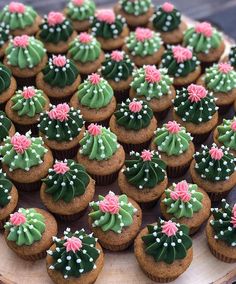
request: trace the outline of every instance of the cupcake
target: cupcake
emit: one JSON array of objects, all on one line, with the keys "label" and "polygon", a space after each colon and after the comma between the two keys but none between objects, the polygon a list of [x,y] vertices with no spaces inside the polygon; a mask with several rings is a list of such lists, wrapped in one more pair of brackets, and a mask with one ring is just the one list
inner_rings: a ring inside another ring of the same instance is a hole
[{"label": "cupcake", "polygon": [[190,49],[189,49],[179,45],[168,48],[163,55],[162,58],[160,66],[161,68],[165,68],[167,69],[167,73],[174,78],[174,85],[179,87],[180,86],[185,86],[192,83],[196,81],[199,76],[200,76],[201,72],[200,62]]},{"label": "cupcake", "polygon": [[10,220],[4,225],[5,231],[4,235],[6,243],[10,249],[20,257],[25,260],[30,261],[35,261],[44,258],[46,255],[46,250],[51,246],[52,242],[52,236],[57,235],[57,225],[56,221],[52,215],[44,210],[36,208],[32,208],[28,209],[20,208],[18,211],[10,215]]},{"label": "cupcake", "polygon": [[232,207],[227,203],[225,199],[222,199],[222,204],[220,209],[216,208],[212,208],[212,214],[210,217],[206,227],[206,235],[209,247],[213,255],[220,260],[228,263],[232,263],[236,262],[236,204]]},{"label": "cupcake", "polygon": [[192,239],[189,236],[189,230],[187,226],[182,224],[176,223],[171,220],[167,221],[160,219],[157,223],[149,225],[140,232],[135,241],[134,251],[138,264],[146,275],[152,280],[158,282],[171,282],[180,276],[191,264],[193,257]]},{"label": "cupcake", "polygon": [[70,220],[74,220],[81,216],[86,209],[88,205],[92,200],[95,192],[95,183],[89,176],[85,171],[84,167],[72,160],[65,160],[63,161],[56,161],[53,168],[49,169],[48,176],[42,180],[43,182],[40,191],[40,196],[43,203],[49,211],[56,215],[62,219],[69,221]]},{"label": "cupcake", "polygon": [[173,80],[167,73],[167,69],[158,69],[153,65],[147,65],[133,71],[133,80],[130,85],[131,86],[129,94],[130,98],[135,98],[147,101],[149,105],[152,109],[157,118],[162,118],[165,116],[172,105],[172,101],[175,97],[176,93],[174,87],[172,86]]},{"label": "cupcake", "polygon": [[229,193],[229,192],[236,184],[236,169],[235,165],[236,159],[223,145],[220,149],[214,143],[210,149],[206,146],[202,145],[202,152],[196,152],[193,160],[190,167],[190,172],[193,182],[206,191],[209,195],[212,200],[218,200]]},{"label": "cupcake", "polygon": [[53,57],[49,59],[48,63],[42,71],[37,75],[36,80],[36,84],[38,88],[44,91],[47,96],[48,96],[52,103],[58,103],[66,100],[68,101],[72,95],[77,89],[81,81],[81,78],[79,74],[79,71],[74,62],[64,56],[59,55],[57,56],[54,55]]},{"label": "cupcake", "polygon": [[199,185],[187,183],[188,181],[184,180],[177,183],[173,183],[168,189],[166,189],[161,198],[160,208],[163,216],[166,220],[171,220],[169,219],[175,218],[178,223],[187,225],[189,229],[189,234],[193,234],[198,231],[201,225],[209,218],[211,206],[211,202],[206,192],[202,189],[197,186]]},{"label": "cupcake", "polygon": [[231,46],[228,56],[226,59],[226,63],[228,61],[231,66],[233,66],[233,67],[236,71],[236,45],[232,46]]},{"label": "cupcake", "polygon": [[69,0],[69,1],[64,11],[66,16],[71,20],[74,29],[79,32],[86,31],[90,28],[90,20],[95,14],[96,6],[94,1],[92,0]]},{"label": "cupcake", "polygon": [[58,54],[62,53],[66,53],[69,47],[69,42],[71,42],[76,36],[77,35],[73,28],[71,21],[64,16],[61,12],[55,12],[51,11],[48,15],[44,16],[44,19],[41,25],[40,24],[40,29],[38,33],[37,32],[37,37],[44,43],[45,47],[49,53]]},{"label": "cupcake", "polygon": [[101,49],[101,45],[97,40],[96,38],[89,34],[85,32],[81,32],[72,42],[69,43],[69,47],[68,51],[67,56],[73,60],[79,70],[80,74],[87,75],[97,71],[101,66],[101,63],[104,61],[105,57],[103,52]]},{"label": "cupcake", "polygon": [[15,133],[15,128],[12,122],[11,121],[6,115],[3,111],[0,111],[0,146],[4,144],[4,140],[9,136],[12,137]]},{"label": "cupcake", "polygon": [[0,22],[0,58],[2,58],[3,57],[5,53],[5,49],[7,48],[9,39],[11,38],[10,34],[10,30],[9,25],[4,23],[5,22]]},{"label": "cupcake", "polygon": [[118,180],[118,184],[121,191],[123,193],[130,197],[134,200],[139,203],[147,204],[155,201],[159,198],[166,188],[168,183],[166,172],[166,165],[160,158],[158,152],[147,150],[143,150],[141,154],[137,152],[132,151],[129,158],[125,162],[125,164],[119,173]]},{"label": "cupcake", "polygon": [[129,55],[131,59],[135,64],[136,66],[140,67],[146,64],[153,64],[155,65],[159,63],[164,52],[164,48],[162,44],[162,41],[158,33],[155,32],[147,28],[143,28],[137,27],[135,31],[132,32],[126,37],[124,46],[123,47],[124,51]]},{"label": "cupcake", "polygon": [[73,158],[75,157],[79,147],[78,143],[83,136],[84,130],[84,122],[81,114],[79,110],[75,110],[72,106],[71,109],[68,104],[64,103],[56,106],[52,106],[49,112],[47,111],[41,114],[40,119],[39,126],[39,134],[43,139],[45,143],[52,151],[55,158],[58,159]]},{"label": "cupcake", "polygon": [[118,144],[116,135],[106,128],[96,124],[91,123],[88,127],[87,131],[85,132],[84,136],[80,141],[80,150],[78,151],[77,158],[78,162],[84,166],[91,177],[96,181],[96,185],[106,185],[110,184],[116,180],[119,171],[123,165],[125,160],[125,154],[124,150],[122,146]]},{"label": "cupcake", "polygon": [[6,174],[3,173],[1,169],[0,170],[0,230],[3,229],[4,224],[8,219],[11,213],[13,213],[17,205],[18,201],[18,194],[17,190],[10,180],[7,179]]},{"label": "cupcake", "polygon": [[14,124],[18,131],[22,133],[26,133],[27,131],[32,130],[33,134],[37,135],[38,131],[37,127],[39,116],[40,118],[40,113],[44,111],[49,110],[49,100],[47,96],[40,90],[36,89],[33,87],[24,87],[23,90],[18,90],[11,98],[7,103],[5,110],[7,115],[11,120]]},{"label": "cupcake", "polygon": [[53,237],[53,244],[47,252],[46,265],[48,274],[52,281],[57,284],[68,283],[80,284],[91,283],[95,283],[96,280],[103,267],[104,263],[104,256],[103,251],[96,238],[94,238],[92,234],[87,234],[84,229],[77,231],[73,232],[68,228],[64,232],[64,236],[61,238]]},{"label": "cupcake", "polygon": [[102,247],[112,251],[120,251],[124,250],[130,246],[133,242],[140,229],[142,221],[142,213],[141,209],[137,203],[133,200],[127,197],[125,194],[117,196],[111,190],[106,196],[98,195],[98,202],[90,202],[91,211],[89,214],[89,218],[88,222],[91,230],[98,239]]},{"label": "cupcake", "polygon": [[0,148],[0,153],[2,165],[2,169],[13,182],[19,191],[20,190],[34,191],[40,188],[41,184],[41,179],[47,175],[48,169],[52,167],[53,162],[53,158],[50,150],[46,148],[42,139],[38,137],[31,137],[29,132],[25,135],[21,135],[18,133],[11,137],[8,136],[4,141],[4,144]]},{"label": "cupcake", "polygon": [[213,96],[213,94],[209,92],[202,86],[192,84],[187,87],[177,91],[177,95],[173,102],[174,105],[173,116],[176,121],[186,128],[187,131],[191,133],[194,138],[194,142],[198,144],[202,142],[207,139],[212,130],[214,129],[218,122],[218,108],[216,105],[216,100]]},{"label": "cupcake", "polygon": [[182,175],[186,172],[189,167],[194,155],[195,149],[192,139],[191,135],[186,131],[185,127],[180,126],[176,121],[170,121],[165,124],[160,128],[157,129],[155,133],[154,138],[151,144],[151,150],[158,150],[161,156],[161,159],[166,163],[167,167],[167,171],[168,177],[178,177]]},{"label": "cupcake", "polygon": [[39,26],[41,22],[41,18],[34,9],[30,6],[24,5],[23,3],[17,2],[10,2],[9,4],[3,7],[0,12],[0,22],[2,22],[9,27],[10,31],[11,34],[15,36],[25,35],[33,35],[39,30]]},{"label": "cupcake", "polygon": [[108,9],[103,9],[105,10],[98,10],[96,13],[95,17],[93,18],[91,30],[93,35],[94,35],[101,44],[102,49],[105,50],[109,50],[118,49],[122,47],[124,43],[124,39],[127,35],[128,37],[129,32],[125,19],[120,15],[115,15],[113,11]]},{"label": "cupcake", "polygon": [[187,26],[185,22],[181,19],[182,17],[180,11],[176,9],[174,5],[168,2],[165,2],[165,3],[158,7],[150,21],[150,22],[149,26],[156,31],[160,33],[163,40],[165,44],[177,44],[182,42],[183,41],[184,33],[187,28]]},{"label": "cupcake", "polygon": [[70,104],[73,107],[80,110],[82,114],[85,121],[89,123],[90,122],[98,122],[102,123],[106,125],[108,124],[109,119],[114,112],[116,108],[116,100],[114,96],[113,90],[109,83],[97,73],[92,73],[94,74],[89,75],[87,79],[80,86],[79,84],[78,90],[71,99]]},{"label": "cupcake", "polygon": [[116,14],[120,14],[121,15],[125,18],[127,23],[129,27],[133,28],[147,25],[151,16],[153,15],[154,8],[151,0],[136,0],[132,1],[126,0],[119,0],[117,4],[114,6],[114,10]]},{"label": "cupcake", "polygon": [[116,134],[118,140],[124,148],[124,149],[128,154],[132,149],[139,152],[145,148],[148,148],[152,138],[153,134],[157,127],[157,122],[154,116],[152,110],[147,103],[143,101],[139,101],[134,98],[132,101],[128,99],[124,102],[118,105],[117,109],[112,116],[109,124],[111,131]]}]

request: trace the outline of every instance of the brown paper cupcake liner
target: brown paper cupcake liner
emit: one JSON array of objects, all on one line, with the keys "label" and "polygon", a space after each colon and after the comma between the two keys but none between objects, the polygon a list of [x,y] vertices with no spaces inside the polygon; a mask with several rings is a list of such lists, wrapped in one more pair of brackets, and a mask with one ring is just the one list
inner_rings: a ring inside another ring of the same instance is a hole
[{"label": "brown paper cupcake liner", "polygon": [[230,110],[233,104],[234,103],[227,105],[219,105],[221,106],[218,105],[219,108],[218,111],[220,115],[224,115],[228,113]]},{"label": "brown paper cupcake liner", "polygon": [[44,252],[41,252],[37,254],[33,255],[29,255],[17,254],[18,256],[27,261],[35,261],[45,258],[47,254],[46,251],[42,251]]},{"label": "brown paper cupcake liner", "polygon": [[210,244],[208,244],[210,249],[210,250],[215,257],[221,261],[228,263],[232,263],[236,262],[236,259],[233,259],[225,256],[221,254],[212,248]]},{"label": "brown paper cupcake liner", "polygon": [[207,192],[209,196],[212,201],[217,201],[221,200],[221,199],[226,197],[230,191],[231,189],[230,190],[223,192]]},{"label": "brown paper cupcake liner", "polygon": [[139,144],[131,144],[121,143],[120,141],[120,143],[123,147],[125,152],[128,154],[132,151],[138,152],[142,152],[144,149],[148,149],[151,142],[151,139],[143,143]]},{"label": "brown paper cupcake liner", "polygon": [[98,175],[94,175],[90,173],[90,175],[95,181],[97,186],[98,185],[100,186],[105,185],[109,185],[111,184],[117,179],[119,171],[116,172],[109,175],[102,175],[104,176]]},{"label": "brown paper cupcake liner", "polygon": [[145,210],[153,208],[156,204],[157,202],[157,200],[154,200],[152,201],[139,203],[139,204],[141,208],[141,209]]},{"label": "brown paper cupcake liner", "polygon": [[72,215],[68,215],[54,214],[55,217],[61,219],[63,221],[74,221],[78,219],[84,215],[87,209],[87,206],[85,209],[80,212],[76,213]]},{"label": "brown paper cupcake liner", "polygon": [[26,87],[29,86],[35,86],[36,84],[36,76],[24,78],[18,77],[15,76],[15,78],[17,82],[17,88],[20,89],[21,89],[26,86]]},{"label": "brown paper cupcake liner", "polygon": [[157,277],[151,274],[144,270],[143,269],[144,273],[148,276],[147,277],[156,282],[165,283],[167,283],[173,281],[179,277],[175,277],[163,278]]},{"label": "brown paper cupcake liner", "polygon": [[16,129],[16,131],[22,134],[24,134],[28,132],[30,129],[32,133],[32,136],[37,136],[39,135],[39,131],[37,126],[37,122],[36,124],[24,125],[19,124],[15,122],[14,121],[14,125]]},{"label": "brown paper cupcake liner", "polygon": [[164,120],[165,118],[168,114],[170,108],[168,108],[160,112],[154,112],[155,117],[159,123],[160,120]]},{"label": "brown paper cupcake liner", "polygon": [[131,88],[128,88],[128,89],[116,91],[114,91],[114,93],[117,103],[119,103],[124,102],[128,97],[129,99],[129,89]]},{"label": "brown paper cupcake liner", "polygon": [[50,103],[54,105],[57,105],[63,103],[69,103],[72,96],[73,95],[68,96],[59,98],[51,97],[49,96]]},{"label": "brown paper cupcake liner", "polygon": [[36,191],[40,189],[42,183],[41,180],[31,183],[20,183],[13,180],[12,181],[17,189],[20,191]]},{"label": "brown paper cupcake liner", "polygon": [[51,149],[53,154],[53,157],[56,159],[60,160],[69,159],[73,159],[76,155],[78,151],[79,147],[79,145],[76,145],[76,146],[72,148],[67,150],[63,150],[63,151]]},{"label": "brown paper cupcake liner", "polygon": [[183,176],[185,174],[189,167],[191,162],[188,163],[182,166],[175,167],[171,167],[167,166],[167,176],[173,178]]},{"label": "brown paper cupcake liner", "polygon": [[103,240],[99,239],[99,242],[102,247],[111,251],[122,251],[126,249],[133,244],[134,238],[129,241],[129,242],[119,245],[112,244],[112,245],[102,241]]},{"label": "brown paper cupcake liner", "polygon": [[196,145],[203,143],[209,136],[211,132],[211,131],[200,135],[192,135],[193,137],[193,143]]}]

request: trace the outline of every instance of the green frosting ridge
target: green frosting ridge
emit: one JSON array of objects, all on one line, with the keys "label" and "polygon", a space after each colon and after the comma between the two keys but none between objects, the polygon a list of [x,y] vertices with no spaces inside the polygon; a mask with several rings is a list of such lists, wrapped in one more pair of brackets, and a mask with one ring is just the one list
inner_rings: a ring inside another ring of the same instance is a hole
[{"label": "green frosting ridge", "polygon": [[231,150],[232,150],[236,151],[236,118],[235,116],[232,120],[228,119],[223,119],[223,123],[221,125],[217,126],[218,136],[218,141]]},{"label": "green frosting ridge", "polygon": [[8,89],[11,83],[11,80],[12,74],[10,69],[2,64],[1,62],[0,65],[0,97],[2,93]]},{"label": "green frosting ridge", "polygon": [[94,16],[96,8],[95,2],[90,0],[84,0],[82,4],[83,5],[77,5],[72,2],[74,1],[69,1],[69,2],[66,7],[66,13],[69,19],[76,21],[81,21],[90,20],[90,18]]},{"label": "green frosting ridge", "polygon": [[152,7],[152,3],[151,0],[136,0],[132,1],[128,0],[120,0],[119,3],[121,6],[124,12],[125,12],[132,15],[139,16],[144,14]]},{"label": "green frosting ridge", "polygon": [[2,168],[0,171],[0,209],[3,208],[8,205],[11,199],[11,195],[10,195],[13,185],[10,180],[9,181],[6,177],[6,174],[2,172]]},{"label": "green frosting ridge", "polygon": [[10,119],[8,119],[8,118],[4,112],[2,111],[0,111],[0,143],[4,141],[5,138],[9,135],[9,131],[11,127],[12,124]]},{"label": "green frosting ridge", "polygon": [[0,47],[2,47],[10,38],[10,29],[9,25],[4,23],[5,22],[1,22],[0,25]]},{"label": "green frosting ridge", "polygon": [[230,49],[229,55],[228,56],[230,64],[235,68],[236,68],[236,46],[232,46]]}]

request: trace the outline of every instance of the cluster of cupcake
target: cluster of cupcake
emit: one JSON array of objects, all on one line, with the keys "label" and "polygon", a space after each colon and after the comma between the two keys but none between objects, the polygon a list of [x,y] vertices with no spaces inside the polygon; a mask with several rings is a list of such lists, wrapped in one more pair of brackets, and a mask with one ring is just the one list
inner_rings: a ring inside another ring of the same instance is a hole
[{"label": "cluster of cupcake", "polygon": [[[18,2],[12,2],[0,11],[0,72],[0,154],[1,160],[0,183],[0,229],[4,228],[6,243],[17,255],[26,260],[36,260],[46,256],[48,274],[55,283],[93,283],[102,269],[104,261],[103,248],[113,251],[122,251],[134,243],[135,256],[142,270],[154,281],[165,282],[174,280],[188,268],[193,258],[192,240],[190,236],[199,230],[202,224],[208,220],[206,232],[210,249],[217,258],[226,262],[236,262],[236,205],[230,206],[223,198],[236,186],[236,118],[224,118],[220,125],[218,120],[227,113],[233,104],[236,111],[236,47],[232,47],[227,56],[222,58],[225,48],[223,35],[209,23],[203,22],[189,28],[181,14],[172,4],[167,2],[156,9],[150,0],[120,0],[113,10],[96,10],[93,0],[70,0],[62,12],[51,12],[42,19],[33,8]],[[72,232],[69,228],[58,238],[57,218],[70,224],[70,220],[78,220],[89,206],[88,220],[91,234],[82,229]],[[40,190],[40,199],[46,210],[35,208],[18,208],[18,192]],[[142,210],[156,203],[159,199],[162,218],[140,231],[142,223]],[[121,195],[116,194],[108,190],[106,195],[95,197],[95,186],[107,186],[117,180]],[[222,200],[222,207],[211,209],[211,200]],[[200,146],[212,133],[214,144]],[[193,182],[187,182],[182,176],[188,171]],[[173,120],[165,120],[168,112]],[[179,182],[167,181],[177,177]]]}]

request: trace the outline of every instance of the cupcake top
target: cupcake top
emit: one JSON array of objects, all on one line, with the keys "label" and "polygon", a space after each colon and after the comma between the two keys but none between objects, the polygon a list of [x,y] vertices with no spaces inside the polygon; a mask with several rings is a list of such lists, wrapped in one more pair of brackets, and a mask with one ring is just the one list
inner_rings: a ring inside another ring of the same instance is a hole
[{"label": "cupcake top", "polygon": [[192,52],[189,48],[186,48],[179,45],[178,45],[167,49],[164,54],[163,54],[161,63],[161,67],[167,68],[168,72],[169,75],[175,77],[183,77],[196,70],[197,67],[200,66],[200,61],[197,60],[197,58]]},{"label": "cupcake top", "polygon": [[90,0],[70,0],[67,5],[66,8],[66,14],[71,20],[78,21],[84,21],[88,20],[92,17],[94,16],[96,8],[95,3],[94,1]]},{"label": "cupcake top", "polygon": [[176,121],[169,121],[169,122],[163,125],[163,127],[159,128],[155,131],[155,134],[154,143],[159,151],[164,153],[169,156],[178,156],[182,154],[188,150],[189,148],[190,143],[192,139],[191,135],[187,132],[186,131],[185,127],[180,126]]},{"label": "cupcake top", "polygon": [[214,143],[210,149],[207,145],[202,145],[202,151],[194,153],[195,163],[196,161],[195,168],[196,172],[199,174],[202,179],[212,182],[224,181],[229,179],[231,175],[235,172],[236,168],[235,166],[236,158],[223,146],[219,148]]},{"label": "cupcake top", "polygon": [[106,58],[104,62],[102,64],[101,73],[104,77],[105,79],[110,80],[117,82],[119,82],[122,80],[126,80],[130,77],[131,77],[135,66],[128,55],[123,51],[115,50],[113,50],[110,54],[106,54]]},{"label": "cupcake top", "polygon": [[235,68],[236,68],[236,46],[232,46],[230,49],[229,55],[228,56],[229,62],[231,65],[232,66]]},{"label": "cupcake top", "polygon": [[4,141],[5,138],[9,135],[9,131],[12,125],[11,120],[6,116],[5,112],[1,111],[0,112],[0,143]]},{"label": "cupcake top", "polygon": [[81,32],[69,45],[69,49],[68,52],[70,56],[75,62],[79,62],[84,63],[92,62],[98,59],[101,53],[101,46],[99,42],[94,36],[85,32]]},{"label": "cupcake top", "polygon": [[49,173],[47,177],[42,180],[46,187],[45,192],[50,195],[55,202],[62,200],[67,203],[71,202],[75,198],[84,194],[87,186],[88,186],[90,179],[83,166],[79,164],[72,160],[66,160],[62,161],[56,161],[53,168],[49,169]]},{"label": "cupcake top", "polygon": [[80,84],[78,88],[77,95],[79,101],[82,105],[92,109],[100,109],[107,106],[111,101],[114,95],[114,94],[113,90],[108,82],[97,73],[92,73],[94,74],[89,75],[87,79],[81,84]]},{"label": "cupcake top", "polygon": [[236,72],[232,66],[228,63],[218,63],[206,69],[205,73],[204,80],[206,87],[214,92],[228,93],[229,92],[236,88]]},{"label": "cupcake top", "polygon": [[217,112],[218,108],[216,105],[216,99],[211,92],[210,94],[203,86],[192,84],[185,88],[180,89],[182,90],[177,90],[177,94],[174,100],[174,109],[176,113],[184,122],[188,122],[192,123],[197,124],[203,123],[209,121],[216,112]]},{"label": "cupcake top", "polygon": [[120,104],[118,104],[117,109],[114,114],[116,118],[116,122],[118,125],[123,127],[127,130],[133,130],[138,131],[145,128],[149,126],[153,117],[153,112],[146,102],[142,101],[138,101],[135,97],[132,101],[128,99]]},{"label": "cupcake top", "polygon": [[106,39],[114,39],[118,37],[122,33],[123,29],[127,24],[125,18],[120,15],[115,15],[115,14],[112,10],[108,9],[103,9],[105,10],[98,10],[92,22],[92,26],[91,31],[92,29],[92,34],[96,37],[100,37]]},{"label": "cupcake top", "polygon": [[165,194],[166,196],[163,200],[162,202],[166,205],[167,209],[167,213],[172,214],[175,218],[179,219],[180,218],[192,218],[194,214],[195,213],[199,212],[203,207],[202,202],[203,198],[203,194],[202,193],[198,191],[198,186],[195,184],[190,184],[185,180],[182,181],[177,183],[173,183],[173,185],[169,188],[165,190]]},{"label": "cupcake top", "polygon": [[31,167],[37,166],[43,163],[44,155],[48,150],[44,147],[44,143],[41,137],[31,137],[31,133],[30,131],[23,135],[17,133],[12,137],[7,137],[4,142],[4,146],[0,146],[0,155],[2,156],[1,160],[3,164],[5,164],[9,167],[9,171],[13,171],[19,169],[26,171],[29,171]]},{"label": "cupcake top", "polygon": [[161,68],[163,69],[157,69],[156,66],[152,65],[147,65],[137,69],[135,69],[133,73],[133,81],[131,82],[131,86],[135,91],[138,97],[139,96],[144,96],[146,100],[150,101],[152,99],[159,99],[163,96],[171,93],[171,89],[170,88],[173,82],[173,79],[169,77],[167,73],[167,69]]},{"label": "cupcake top", "polygon": [[166,178],[166,165],[160,158],[158,152],[147,150],[143,150],[141,154],[137,152],[131,151],[129,159],[125,161],[125,168],[122,170],[128,182],[129,183],[139,189],[153,188],[160,183]]},{"label": "cupcake top", "polygon": [[214,234],[214,238],[217,240],[225,242],[228,245],[234,247],[236,246],[236,204],[232,207],[227,203],[225,199],[222,199],[221,209],[216,208],[212,208],[211,210],[213,217],[213,218],[210,222],[210,224],[213,230]]},{"label": "cupcake top", "polygon": [[221,125],[217,126],[218,136],[218,141],[231,150],[232,150],[236,151],[236,117],[232,118],[234,119],[223,119],[223,123]]},{"label": "cupcake top", "polygon": [[79,151],[79,153],[88,157],[88,159],[93,160],[101,161],[103,160],[107,160],[113,156],[116,152],[120,146],[117,141],[117,136],[108,129],[99,125],[91,123],[88,127],[87,131],[85,133],[83,138],[79,142],[81,147]]},{"label": "cupcake top", "polygon": [[6,43],[7,43],[10,38],[10,27],[9,25],[4,23],[5,22],[1,22],[0,25],[0,48]]},{"label": "cupcake top", "polygon": [[124,228],[132,225],[134,216],[137,210],[128,199],[128,198],[125,194],[117,196],[111,190],[106,196],[98,195],[98,202],[91,201],[90,206],[92,210],[89,216],[93,220],[92,226],[100,228],[103,232],[111,231],[120,234]]},{"label": "cupcake top", "polygon": [[52,265],[48,267],[59,272],[63,275],[64,279],[71,277],[75,277],[77,278],[95,269],[96,269],[96,261],[100,254],[100,250],[96,248],[97,240],[92,234],[87,234],[84,229],[82,229],[73,233],[71,231],[69,228],[67,228],[62,238],[53,237],[53,241],[55,246],[55,250],[48,250],[47,252],[52,258]]},{"label": "cupcake top", "polygon": [[80,110],[77,110],[70,106],[66,103],[63,103],[56,106],[51,106],[51,110],[45,112],[41,114],[39,126],[39,131],[44,134],[46,139],[53,140],[60,142],[65,141],[71,141],[77,136],[78,136],[84,124]]},{"label": "cupcake top", "polygon": [[11,199],[11,192],[13,185],[10,180],[6,178],[6,174],[2,172],[2,169],[0,169],[0,210],[9,204],[9,203]]},{"label": "cupcake top", "polygon": [[11,3],[7,5],[1,10],[0,15],[0,22],[4,22],[5,24],[9,26],[10,30],[14,30],[23,29],[25,28],[33,25],[37,16],[38,16],[37,12],[30,6],[24,5],[23,3],[17,2],[9,2]]},{"label": "cupcake top", "polygon": [[130,52],[132,56],[138,56],[145,57],[151,55],[152,55],[157,52],[160,48],[162,44],[162,41],[158,33],[155,32],[147,28],[145,28],[137,27],[135,31],[130,33],[128,37],[126,37],[125,42],[129,52]]},{"label": "cupcake top", "polygon": [[222,41],[222,34],[213,27],[210,23],[206,22],[196,23],[195,27],[191,27],[185,32],[184,37],[184,45],[190,46],[192,47],[194,52],[198,53],[202,53],[209,54],[211,49],[215,49],[219,47],[221,45]]},{"label": "cupcake top", "polygon": [[7,240],[14,242],[17,246],[29,246],[42,239],[42,236],[44,232],[46,227],[45,224],[44,216],[36,211],[35,209],[28,209],[20,208],[18,211],[13,214],[10,215],[10,220],[5,224],[4,228],[9,231],[7,238]]},{"label": "cupcake top", "polygon": [[17,36],[12,39],[9,44],[5,52],[6,52],[7,63],[12,66],[17,67],[21,69],[30,68],[30,69],[38,65],[42,60],[46,54],[46,51],[42,42],[36,39],[32,36],[30,37],[26,35],[21,35],[23,36]]},{"label": "cupcake top", "polygon": [[178,28],[181,22],[181,15],[179,11],[179,10],[176,9],[174,5],[168,2],[165,2],[165,3],[158,7],[152,18],[152,22],[153,26],[155,29],[163,32],[170,32]]},{"label": "cupcake top", "polygon": [[168,264],[172,264],[176,260],[183,259],[186,257],[188,249],[192,248],[192,241],[189,235],[189,228],[185,225],[177,223],[171,220],[167,221],[160,219],[156,225],[147,225],[148,233],[142,237],[144,244],[146,254],[152,256],[156,262],[162,261]]},{"label": "cupcake top", "polygon": [[24,87],[23,90],[19,90],[15,93],[11,99],[12,103],[12,109],[17,112],[18,116],[24,116],[33,117],[43,111],[46,104],[46,99],[44,94],[43,91],[36,89],[33,87]]},{"label": "cupcake top", "polygon": [[2,93],[8,89],[11,83],[12,74],[10,69],[1,63],[0,64],[0,97]]},{"label": "cupcake top", "polygon": [[119,0],[119,3],[123,11],[128,14],[138,16],[145,14],[153,5],[151,0],[132,0],[134,1],[126,0]]},{"label": "cupcake top", "polygon": [[56,44],[60,42],[65,42],[69,39],[73,32],[73,27],[69,19],[66,19],[62,12],[55,12],[53,11],[49,13],[50,14],[44,16],[43,22],[40,26],[39,38],[43,41],[46,42]]}]

